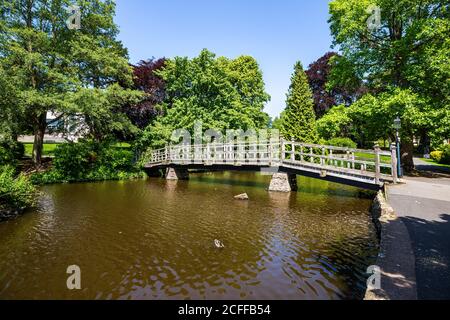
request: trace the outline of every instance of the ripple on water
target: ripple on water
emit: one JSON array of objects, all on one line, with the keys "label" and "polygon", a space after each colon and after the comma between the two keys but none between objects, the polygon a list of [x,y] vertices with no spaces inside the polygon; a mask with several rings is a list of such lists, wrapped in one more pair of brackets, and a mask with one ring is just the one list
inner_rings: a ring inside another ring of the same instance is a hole
[{"label": "ripple on water", "polygon": [[[376,257],[377,251],[376,237],[367,212],[371,201],[356,197],[358,190],[304,178],[300,179],[300,191],[295,194],[271,194],[264,189],[269,178],[252,174],[218,173],[205,176],[194,176],[190,181],[168,182],[157,179],[145,181],[63,185],[44,187],[38,209],[12,222],[0,225],[0,298],[123,299],[339,299],[361,298],[364,287],[364,271]],[[78,264],[82,270],[84,290],[76,293],[69,292],[64,288],[67,265]],[[249,193],[250,202],[234,201],[234,194]],[[225,248],[217,249],[214,244],[215,238],[224,243]]]}]

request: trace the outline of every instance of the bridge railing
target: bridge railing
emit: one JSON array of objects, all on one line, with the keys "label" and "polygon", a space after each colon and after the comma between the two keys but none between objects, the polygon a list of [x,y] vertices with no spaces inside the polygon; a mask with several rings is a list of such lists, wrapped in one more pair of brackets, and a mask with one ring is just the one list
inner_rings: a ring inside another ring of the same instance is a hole
[{"label": "bridge railing", "polygon": [[283,163],[297,165],[307,165],[324,169],[337,169],[343,173],[364,175],[373,176],[377,183],[383,180],[390,180],[395,183],[398,183],[397,164],[397,156],[395,146],[391,146],[391,151],[384,151],[377,145],[371,150],[340,147],[322,145],[283,141],[281,146],[282,152],[281,158]]},{"label": "bridge railing", "polygon": [[383,181],[398,182],[397,167],[397,156],[395,145],[391,147],[391,151],[384,151],[376,145],[373,150],[356,149],[322,145],[302,143],[283,140],[264,143],[253,142],[239,143],[215,143],[199,145],[185,145],[167,146],[162,149],[152,151],[148,157],[148,164],[153,165],[187,165],[192,164],[208,166],[217,165],[226,165],[241,166],[245,165],[264,166],[279,166],[286,165],[321,170],[325,172],[333,171],[345,175],[364,176],[375,180],[378,185]]},{"label": "bridge railing", "polygon": [[252,164],[256,165],[265,166],[275,165],[280,162],[280,142],[273,142],[271,143],[251,143],[229,144],[219,144],[215,143],[202,145],[186,145],[170,146],[163,150],[157,151],[154,158],[164,159],[176,164],[194,164],[215,165],[220,164],[243,165],[248,165]]}]

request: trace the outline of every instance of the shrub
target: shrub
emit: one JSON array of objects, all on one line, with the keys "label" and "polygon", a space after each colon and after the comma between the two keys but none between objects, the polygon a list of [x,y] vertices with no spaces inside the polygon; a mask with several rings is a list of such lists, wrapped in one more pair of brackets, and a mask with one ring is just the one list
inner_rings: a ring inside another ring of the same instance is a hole
[{"label": "shrub", "polygon": [[434,160],[434,161],[439,163],[441,161],[443,153],[442,151],[433,151],[435,152],[431,152],[430,155],[431,159]]},{"label": "shrub", "polygon": [[15,175],[15,169],[11,166],[4,166],[0,168],[0,209],[10,208],[19,209],[24,209],[33,205],[36,191],[34,187],[27,177],[21,174],[18,176]]},{"label": "shrub", "polygon": [[61,173],[55,170],[49,170],[51,171],[43,172],[39,172],[32,174],[30,178],[31,182],[35,185],[41,185],[59,183],[65,183],[70,181]]},{"label": "shrub", "polygon": [[341,105],[332,108],[321,118],[316,122],[317,130],[321,138],[327,139],[331,139],[340,135],[344,132],[348,132],[350,126],[352,122],[347,106]]},{"label": "shrub", "polygon": [[331,146],[341,147],[350,148],[354,149],[357,148],[357,144],[354,142],[349,138],[334,138],[327,141],[327,144]]},{"label": "shrub", "polygon": [[11,153],[5,148],[1,145],[0,146],[0,165],[4,165],[11,164],[14,160]]},{"label": "shrub", "polygon": [[66,143],[58,146],[55,150],[55,157],[53,161],[53,166],[55,171],[58,172],[63,173],[65,177],[76,179],[86,174],[89,170],[96,158],[96,154],[93,149],[92,145],[88,143]]},{"label": "shrub", "polygon": [[443,149],[442,156],[439,162],[439,163],[444,164],[449,164],[450,166],[450,145],[446,145]]},{"label": "shrub", "polygon": [[138,170],[134,164],[134,153],[126,148],[122,148],[113,143],[98,143],[91,141],[80,141],[82,142],[59,145],[56,149],[52,170],[47,172],[34,174],[32,179],[35,184],[47,184],[61,182],[90,181],[113,180],[120,180],[140,177],[144,175]]},{"label": "shrub", "polygon": [[24,157],[25,155],[25,145],[22,143],[21,143],[18,142],[14,144],[14,147],[13,152],[16,158],[16,159],[20,159]]},{"label": "shrub", "polygon": [[0,165],[14,165],[17,159],[19,159],[23,157],[25,152],[25,148],[24,145],[16,141],[11,140],[7,139],[1,139],[0,142]]},{"label": "shrub", "polygon": [[108,147],[103,149],[99,159],[102,165],[107,167],[114,171],[130,171],[134,170],[133,159],[134,161],[134,156],[133,152],[127,149],[122,148],[113,146]]}]

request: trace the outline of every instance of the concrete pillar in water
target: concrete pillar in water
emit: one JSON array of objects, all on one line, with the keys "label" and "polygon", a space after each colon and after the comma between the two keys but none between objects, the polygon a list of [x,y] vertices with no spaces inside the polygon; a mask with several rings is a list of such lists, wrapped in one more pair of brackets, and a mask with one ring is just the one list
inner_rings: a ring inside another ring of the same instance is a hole
[{"label": "concrete pillar in water", "polygon": [[270,185],[269,190],[269,191],[278,192],[286,192],[296,191],[298,190],[297,181],[297,177],[295,174],[281,173],[277,173],[273,175]]},{"label": "concrete pillar in water", "polygon": [[188,180],[189,178],[189,174],[187,169],[175,168],[169,168],[167,169],[166,178],[168,180]]}]

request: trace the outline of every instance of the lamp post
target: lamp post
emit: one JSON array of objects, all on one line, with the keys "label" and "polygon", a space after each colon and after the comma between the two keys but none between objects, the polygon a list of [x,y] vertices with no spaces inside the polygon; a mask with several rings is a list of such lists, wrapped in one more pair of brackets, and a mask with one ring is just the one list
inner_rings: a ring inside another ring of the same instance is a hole
[{"label": "lamp post", "polygon": [[401,120],[400,117],[397,117],[394,121],[394,128],[396,131],[396,138],[397,154],[398,162],[397,160],[398,166],[398,173],[399,177],[402,177],[403,175],[401,161],[401,154],[400,137],[400,133],[399,133],[402,126]]}]

